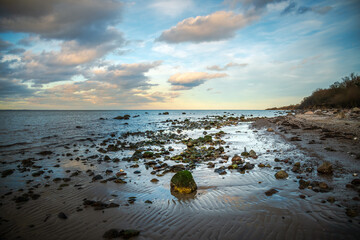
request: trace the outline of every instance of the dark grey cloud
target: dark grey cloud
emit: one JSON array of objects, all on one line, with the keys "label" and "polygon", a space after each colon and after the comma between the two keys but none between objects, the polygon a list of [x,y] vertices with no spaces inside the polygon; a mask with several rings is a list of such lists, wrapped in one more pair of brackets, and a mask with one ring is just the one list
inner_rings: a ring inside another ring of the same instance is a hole
[{"label": "dark grey cloud", "polygon": [[34,91],[33,89],[29,89],[27,86],[27,85],[14,81],[4,80],[5,79],[0,79],[0,99],[2,100],[10,98],[25,98],[33,95]]},{"label": "dark grey cloud", "polygon": [[123,5],[121,2],[114,0],[83,0],[79,1],[65,0],[7,0],[2,0],[0,14],[0,32],[21,32],[39,34],[42,38],[49,39],[72,40],[76,40],[85,44],[95,44],[105,40],[117,38],[121,41],[123,41],[121,34],[114,30],[109,30],[108,26],[112,26],[120,22]]}]

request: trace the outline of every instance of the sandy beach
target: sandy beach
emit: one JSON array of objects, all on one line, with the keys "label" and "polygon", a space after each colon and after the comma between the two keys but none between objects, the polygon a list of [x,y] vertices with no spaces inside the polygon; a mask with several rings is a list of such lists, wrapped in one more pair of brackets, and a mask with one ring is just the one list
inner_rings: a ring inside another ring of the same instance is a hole
[{"label": "sandy beach", "polygon": [[[357,239],[360,228],[359,207],[359,181],[360,155],[358,134],[355,129],[359,129],[359,120],[354,118],[338,120],[335,116],[308,114],[287,115],[267,118],[235,116],[226,112],[222,115],[206,116],[191,119],[171,117],[171,113],[158,116],[162,131],[135,131],[124,134],[110,133],[104,137],[90,136],[70,144],[59,144],[49,149],[35,148],[30,151],[8,150],[2,147],[0,224],[1,239],[102,239],[109,229],[124,230],[132,229],[140,231],[133,239],[330,239]],[[170,192],[170,180],[175,173],[186,168],[191,171],[198,187],[197,191],[190,194],[178,194]],[[125,126],[146,116],[141,116],[129,120],[97,119],[100,123],[106,121]],[[326,161],[331,164],[332,172],[324,174],[318,173],[321,164]],[[274,176],[282,170],[288,174],[283,180]],[[240,163],[233,160],[236,155],[241,157]]]}]

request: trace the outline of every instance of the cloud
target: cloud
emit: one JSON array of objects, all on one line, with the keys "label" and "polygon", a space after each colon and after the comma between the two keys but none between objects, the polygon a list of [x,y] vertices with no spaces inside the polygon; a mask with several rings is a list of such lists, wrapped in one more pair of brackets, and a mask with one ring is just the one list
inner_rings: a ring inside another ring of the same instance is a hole
[{"label": "cloud", "polygon": [[155,2],[150,5],[150,7],[154,9],[159,13],[166,15],[166,16],[175,17],[180,15],[185,11],[193,8],[194,4],[192,0],[156,0]]},{"label": "cloud", "polygon": [[234,12],[219,11],[206,16],[198,16],[194,18],[188,18],[180,22],[175,26],[169,29],[164,31],[157,40],[166,42],[170,43],[191,42],[202,42],[217,41],[231,38],[235,36],[235,32],[240,29],[245,27],[250,24],[258,18],[258,16],[252,15],[235,14]]},{"label": "cloud", "polygon": [[231,62],[227,64],[223,67],[217,66],[219,65],[208,66],[207,69],[209,70],[220,71],[224,71],[228,69],[228,68],[235,67],[245,67],[249,64],[245,63],[242,64],[236,63]]},{"label": "cloud", "polygon": [[224,4],[228,5],[232,8],[236,8],[240,5],[241,7],[246,9],[253,8],[256,10],[260,10],[265,8],[268,4],[282,2],[288,0],[225,0],[224,3]]},{"label": "cloud", "polygon": [[83,0],[79,1],[65,0],[34,0],[30,1],[26,0],[3,0],[1,4],[0,15],[0,32],[22,32],[39,34],[42,38],[47,39],[74,40],[84,43],[93,45],[108,39],[119,37],[114,31],[109,31],[108,26],[114,25],[120,22],[123,5],[121,2],[114,0],[104,0],[100,1],[94,0]]},{"label": "cloud", "polygon": [[149,83],[149,78],[145,75],[149,70],[157,67],[161,65],[163,61],[156,61],[148,63],[139,63],[125,64],[113,65],[107,66],[103,68],[94,69],[85,76],[92,81],[102,82],[106,82],[114,85],[118,88],[124,91],[132,89],[138,89],[145,90],[151,88],[154,84]]},{"label": "cloud", "polygon": [[171,90],[177,91],[182,90],[188,90],[193,88],[202,84],[206,81],[211,79],[220,78],[228,76],[227,74],[221,73],[211,74],[203,72],[189,72],[185,73],[178,73],[171,76],[168,80],[168,81],[172,86]]},{"label": "cloud", "polygon": [[294,11],[296,7],[297,4],[294,2],[290,2],[288,6],[281,12],[281,15],[285,15],[290,13]]},{"label": "cloud", "polygon": [[296,9],[297,4],[295,2],[291,1],[287,7],[282,11],[281,15],[285,15],[290,13],[292,12],[296,12],[296,14],[304,14],[308,12],[312,12],[323,15],[328,13],[332,8],[331,6],[317,6],[311,7],[305,6],[301,6],[297,8]]},{"label": "cloud", "polygon": [[1,39],[0,40],[0,52],[6,51],[13,46],[13,44],[7,41],[5,41]]},{"label": "cloud", "polygon": [[27,87],[27,85],[20,83],[19,82],[14,80],[8,81],[9,80],[0,79],[0,100],[2,100],[10,98],[25,98],[31,96],[34,92],[34,90]]}]

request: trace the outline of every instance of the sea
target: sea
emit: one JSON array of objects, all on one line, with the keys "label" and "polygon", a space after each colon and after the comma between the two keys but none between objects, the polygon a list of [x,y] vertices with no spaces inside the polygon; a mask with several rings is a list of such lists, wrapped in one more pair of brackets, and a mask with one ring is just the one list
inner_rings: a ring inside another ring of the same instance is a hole
[{"label": "sea", "polygon": [[[161,122],[172,119],[182,120],[187,119],[194,121],[209,116],[220,116],[224,115],[252,117],[272,117],[285,114],[285,111],[265,110],[117,110],[37,110],[2,110],[0,113],[0,155],[20,150],[27,151],[33,149],[44,149],[61,144],[73,144],[80,140],[90,137],[97,139],[106,137],[112,134],[121,134],[127,132],[134,132],[151,130],[155,131],[168,128],[168,125]],[[131,116],[129,120],[116,120],[115,117],[127,114]],[[161,115],[167,111],[169,115]]]}]

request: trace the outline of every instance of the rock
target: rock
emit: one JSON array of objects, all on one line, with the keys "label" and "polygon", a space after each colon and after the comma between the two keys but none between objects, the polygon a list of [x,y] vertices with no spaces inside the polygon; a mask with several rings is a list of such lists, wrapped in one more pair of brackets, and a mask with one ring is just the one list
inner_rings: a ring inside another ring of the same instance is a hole
[{"label": "rock", "polygon": [[331,174],[333,173],[332,164],[328,162],[324,162],[324,163],[320,165],[317,169],[318,173],[325,174]]},{"label": "rock", "polygon": [[93,177],[92,180],[93,181],[95,181],[103,179],[104,178],[100,175],[97,175]]},{"label": "rock", "polygon": [[13,174],[14,170],[12,169],[8,169],[3,171],[2,170],[1,177],[3,178],[7,177],[9,175]]},{"label": "rock", "polygon": [[356,210],[354,209],[347,208],[346,211],[346,215],[350,217],[356,217],[358,214]]},{"label": "rock", "polygon": [[154,154],[153,152],[146,151],[148,152],[144,152],[142,156],[144,158],[151,158],[155,155]]},{"label": "rock", "polygon": [[251,162],[246,162],[246,165],[245,163],[244,167],[246,170],[250,170],[254,168],[255,166],[256,165],[249,163]]},{"label": "rock", "polygon": [[120,237],[119,232],[119,231],[115,229],[111,229],[107,231],[103,234],[103,238],[110,239],[116,238]]},{"label": "rock", "polygon": [[240,164],[244,163],[244,159],[243,161],[242,158],[236,154],[237,155],[233,155],[235,156],[231,159],[232,163],[236,164]]},{"label": "rock", "polygon": [[329,187],[325,182],[320,182],[319,185],[320,189],[326,190],[330,188]]},{"label": "rock", "polygon": [[298,196],[302,199],[305,199],[306,197],[306,196],[302,194]]},{"label": "rock", "polygon": [[283,170],[280,171],[275,174],[276,179],[284,179],[288,177],[288,174]]},{"label": "rock", "polygon": [[132,229],[128,229],[126,230],[122,230],[119,232],[119,236],[125,239],[126,239],[137,236],[140,234],[140,231]]},{"label": "rock", "polygon": [[258,165],[259,168],[264,168],[266,166],[262,163],[261,163],[259,164]]},{"label": "rock", "polygon": [[293,137],[292,138],[291,136],[290,141],[302,141],[299,137],[295,136]]},{"label": "rock", "polygon": [[268,128],[267,131],[270,132],[274,132],[273,128]]},{"label": "rock", "polygon": [[336,201],[334,197],[330,196],[331,197],[328,197],[327,201],[331,203],[334,203]]},{"label": "rock", "polygon": [[156,183],[160,181],[159,180],[155,178],[154,178],[150,180],[152,183]]},{"label": "rock", "polygon": [[208,165],[208,168],[214,168],[215,166],[216,165],[212,162],[210,162],[206,165]]},{"label": "rock", "polygon": [[227,173],[224,166],[221,167],[216,169],[213,171],[219,174],[219,175],[223,175],[227,174]]},{"label": "rock", "polygon": [[185,171],[180,171],[175,174],[172,178],[170,184],[172,192],[173,191],[181,193],[185,193],[185,194],[193,192],[197,189],[197,186],[190,171],[184,170]]},{"label": "rock", "polygon": [[351,181],[351,184],[356,186],[360,186],[360,179],[355,179]]},{"label": "rock", "polygon": [[192,141],[190,141],[187,143],[187,147],[192,148],[194,145]]},{"label": "rock", "polygon": [[128,120],[130,117],[130,115],[126,115],[122,116],[118,116],[113,119],[122,120]]},{"label": "rock", "polygon": [[233,165],[229,165],[228,168],[229,169],[237,169],[238,167],[238,165],[236,164],[231,164]]},{"label": "rock", "polygon": [[250,150],[249,153],[249,157],[256,158],[257,158],[257,155],[255,151],[254,150]]},{"label": "rock", "polygon": [[313,115],[315,113],[311,111],[308,111],[303,114],[308,115]]},{"label": "rock", "polygon": [[134,174],[140,174],[142,172],[138,170],[136,170],[135,172],[134,170]]},{"label": "rock", "polygon": [[306,181],[301,179],[299,182],[299,189],[304,189],[308,187],[310,185],[310,181]]},{"label": "rock", "polygon": [[32,174],[33,177],[38,177],[45,172],[41,170],[33,173]]},{"label": "rock", "polygon": [[64,214],[66,213],[61,212],[58,214],[58,218],[63,219],[67,219],[68,217]]},{"label": "rock", "polygon": [[121,179],[116,179],[112,182],[122,184],[128,183],[127,182]]},{"label": "rock", "polygon": [[360,113],[360,108],[356,107],[355,106],[352,110],[352,112],[356,113]]},{"label": "rock", "polygon": [[46,155],[50,155],[54,152],[50,151],[44,151],[37,153],[37,154],[45,156]]},{"label": "rock", "polygon": [[241,156],[248,157],[249,157],[249,153],[245,151],[241,153]]},{"label": "rock", "polygon": [[293,167],[292,170],[293,172],[298,173],[300,170],[300,162],[296,162]]},{"label": "rock", "polygon": [[277,190],[273,188],[274,189],[271,189],[265,192],[265,195],[268,196],[272,196],[272,195],[277,193],[278,191]]}]

